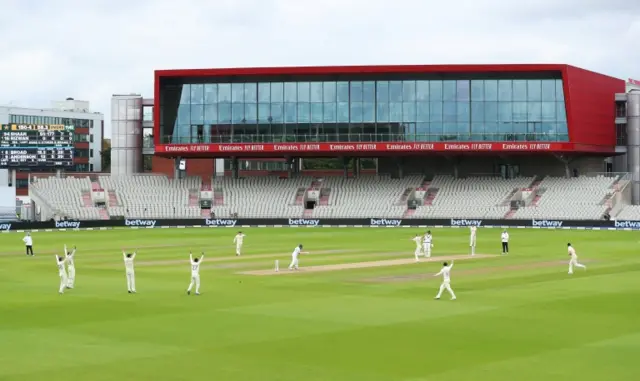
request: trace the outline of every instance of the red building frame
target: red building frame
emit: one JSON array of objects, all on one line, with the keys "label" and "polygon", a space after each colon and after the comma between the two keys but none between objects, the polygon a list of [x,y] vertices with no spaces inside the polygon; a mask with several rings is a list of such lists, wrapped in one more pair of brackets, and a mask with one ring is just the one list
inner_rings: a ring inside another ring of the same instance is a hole
[{"label": "red building frame", "polygon": [[[160,144],[160,83],[163,78],[188,77],[226,77],[231,76],[250,77],[254,76],[309,75],[392,74],[450,73],[494,73],[503,72],[518,73],[559,72],[562,78],[569,136],[569,143],[519,142],[515,145],[502,142],[477,142],[442,144],[413,144],[414,149],[389,150],[382,148],[394,143],[382,143],[364,144],[352,153],[373,156],[377,155],[420,154],[438,152],[500,152],[529,153],[540,152],[610,154],[615,152],[616,139],[615,124],[615,93],[625,92],[625,81],[612,77],[565,64],[507,64],[503,65],[403,65],[381,66],[331,66],[203,69],[155,70],[154,96],[154,137],[157,156],[212,157],[234,156],[241,152],[255,157],[289,155],[310,156],[321,154],[332,156],[349,153],[349,149],[355,143],[333,143],[337,150],[327,150],[329,142],[312,145],[304,144],[200,144]],[[458,147],[453,150],[445,147]]]}]

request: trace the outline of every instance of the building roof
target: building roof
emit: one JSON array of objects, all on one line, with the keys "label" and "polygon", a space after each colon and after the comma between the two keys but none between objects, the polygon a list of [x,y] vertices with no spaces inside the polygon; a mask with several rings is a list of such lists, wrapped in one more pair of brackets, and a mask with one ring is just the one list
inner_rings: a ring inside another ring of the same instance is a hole
[{"label": "building roof", "polygon": [[564,73],[571,68],[580,69],[566,64],[454,64],[450,65],[400,65],[356,66],[302,66],[280,67],[255,67],[231,68],[185,69],[155,70],[156,78],[163,77],[204,77],[227,76],[304,75],[360,74],[392,74],[433,73],[472,73],[509,72],[541,72],[556,71]]}]

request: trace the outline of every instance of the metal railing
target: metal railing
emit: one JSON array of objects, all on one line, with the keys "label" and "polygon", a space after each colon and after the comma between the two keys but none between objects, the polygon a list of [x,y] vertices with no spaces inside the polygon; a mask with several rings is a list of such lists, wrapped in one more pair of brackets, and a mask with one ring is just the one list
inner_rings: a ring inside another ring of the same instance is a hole
[{"label": "metal railing", "polygon": [[[161,137],[161,144],[198,144],[269,143],[308,143],[331,142],[412,142],[440,143],[457,142],[569,142],[568,134],[506,134],[502,133],[488,134],[382,134],[372,134],[364,133],[350,134],[302,134],[290,135],[268,134],[241,134],[206,136],[190,136],[186,137],[166,135]],[[153,143],[153,138],[149,138],[148,142]]]}]

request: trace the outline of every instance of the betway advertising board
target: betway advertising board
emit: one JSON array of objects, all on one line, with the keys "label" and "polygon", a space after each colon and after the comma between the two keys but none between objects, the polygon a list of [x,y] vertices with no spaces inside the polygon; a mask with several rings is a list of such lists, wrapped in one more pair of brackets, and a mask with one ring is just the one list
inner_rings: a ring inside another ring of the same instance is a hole
[{"label": "betway advertising board", "polygon": [[445,227],[459,228],[480,227],[499,227],[553,229],[609,229],[640,230],[640,221],[624,220],[613,221],[595,220],[569,220],[547,219],[515,220],[497,220],[466,218],[438,219],[365,218],[349,219],[300,218],[256,219],[233,218],[209,218],[205,219],[135,219],[103,220],[26,222],[22,221],[10,222],[0,222],[0,232],[40,230],[110,229],[117,228],[145,229],[150,228],[189,227],[211,228],[258,227],[297,227],[301,228],[342,227],[398,228]]}]

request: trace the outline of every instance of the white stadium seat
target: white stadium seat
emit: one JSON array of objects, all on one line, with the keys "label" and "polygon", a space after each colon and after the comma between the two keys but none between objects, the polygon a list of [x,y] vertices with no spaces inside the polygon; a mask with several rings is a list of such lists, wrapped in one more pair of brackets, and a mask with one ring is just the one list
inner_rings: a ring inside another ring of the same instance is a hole
[{"label": "white stadium seat", "polygon": [[495,177],[471,177],[460,179],[445,175],[436,177],[429,183],[429,188],[439,189],[432,204],[418,207],[412,218],[485,218],[502,219],[511,207],[504,202],[515,189],[524,188],[529,186],[534,181],[534,177],[511,179],[507,180]]},{"label": "white stadium seat", "polygon": [[[516,190],[531,187],[536,177],[525,177],[507,180],[495,177],[470,177],[459,179],[444,175],[435,176],[426,186],[434,195],[428,205],[421,205],[412,213],[407,212],[406,195],[423,186],[424,178],[419,174],[398,179],[383,175],[364,175],[357,178],[329,177],[318,179],[303,177],[285,179],[274,176],[262,176],[233,179],[229,177],[214,178],[211,186],[216,196],[211,210],[216,217],[227,218],[236,215],[240,218],[421,218],[429,219],[468,218],[502,219],[510,212],[509,200]],[[162,175],[145,175],[127,176],[99,176],[97,182],[106,191],[107,205],[102,208],[93,206],[90,201],[92,182],[89,178],[60,178],[52,177],[36,178],[30,188],[58,215],[74,219],[96,219],[114,217],[137,218],[202,218],[203,212],[199,205],[201,179],[196,177],[174,180]],[[582,176],[577,178],[546,177],[536,186],[539,195],[535,202],[512,213],[510,219],[600,219],[608,207],[606,200],[617,178],[601,176]],[[305,211],[301,197],[312,185],[322,191],[322,201],[314,209]],[[620,219],[640,219],[640,206],[634,207],[626,206],[615,218]]]},{"label": "white stadium seat", "polygon": [[322,181],[322,188],[330,188],[330,195],[326,206],[321,205],[314,208],[313,217],[322,218],[366,218],[371,217],[380,218],[398,218],[402,217],[407,208],[406,203],[398,205],[398,201],[406,189],[419,187],[423,181],[423,176],[408,176],[401,179],[393,179],[387,176],[365,176],[357,178],[327,177]]},{"label": "white stadium seat", "polygon": [[30,190],[34,192],[48,204],[57,216],[84,220],[101,219],[101,209],[94,206],[85,206],[83,199],[84,195],[89,194],[92,187],[91,180],[87,177],[82,178],[68,177],[64,178],[50,177],[38,177],[36,176],[30,185]]},{"label": "white stadium seat", "polygon": [[583,219],[596,220],[601,219],[608,207],[601,201],[611,192],[610,188],[617,179],[616,177],[594,176],[596,177],[582,176],[575,178],[553,177],[545,177],[537,188],[543,191],[539,199],[535,205],[528,206],[521,208],[514,214],[512,218],[521,219]]},{"label": "white stadium seat", "polygon": [[138,175],[134,176],[99,176],[99,182],[107,192],[114,191],[117,199],[117,206],[107,206],[110,216],[122,216],[126,218],[198,218],[202,215],[198,201],[201,179],[197,177],[190,177],[174,180],[162,175]]}]

